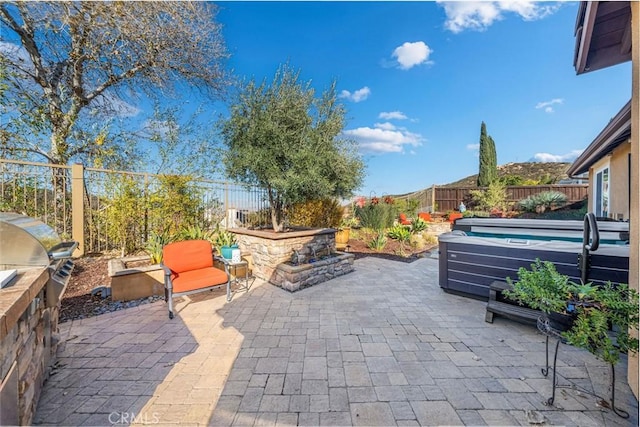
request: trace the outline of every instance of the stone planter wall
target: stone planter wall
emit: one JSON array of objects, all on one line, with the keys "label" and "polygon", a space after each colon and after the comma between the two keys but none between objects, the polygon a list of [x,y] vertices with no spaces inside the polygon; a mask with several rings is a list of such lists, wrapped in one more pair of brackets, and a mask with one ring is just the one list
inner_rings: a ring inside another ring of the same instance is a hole
[{"label": "stone planter wall", "polygon": [[335,251],[335,229],[327,229],[298,230],[284,233],[275,233],[268,231],[241,229],[229,229],[235,234],[239,247],[243,253],[251,253],[253,261],[253,275],[261,279],[272,282],[275,276],[276,267],[291,260],[294,249],[309,259],[313,254],[314,249],[317,253],[326,252],[328,247]]},{"label": "stone planter wall", "polygon": [[271,283],[286,290],[292,292],[309,287],[348,273],[354,270],[353,264],[355,257],[353,254],[343,253],[338,252],[335,256],[312,263],[295,266],[286,264],[282,264],[278,265],[272,278]]}]

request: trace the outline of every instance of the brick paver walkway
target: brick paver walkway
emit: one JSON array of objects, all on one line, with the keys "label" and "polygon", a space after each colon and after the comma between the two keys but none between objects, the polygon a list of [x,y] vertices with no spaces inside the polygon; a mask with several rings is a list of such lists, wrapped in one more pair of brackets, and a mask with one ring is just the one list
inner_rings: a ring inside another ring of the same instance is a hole
[{"label": "brick paver walkway", "polygon": [[[544,416],[548,425],[602,426],[638,426],[638,404],[626,383],[626,359],[618,366],[617,405],[632,414],[628,421],[597,405],[597,399],[574,389],[558,389],[554,408],[542,404],[551,395],[551,380],[540,373],[545,351],[544,337],[532,327],[497,317],[493,324],[484,323],[485,302],[443,293],[438,286],[438,264],[436,259],[424,259],[408,264],[372,258],[357,260],[355,272],[293,294],[267,284],[255,283],[248,294],[239,293],[227,304],[222,292],[197,295],[178,304],[176,319],[169,320],[163,302],[61,325],[62,340],[57,367],[43,390],[34,423],[61,425],[165,424],[245,426],[287,425],[529,425],[525,410],[535,410]],[[562,344],[558,364],[559,384],[574,384],[608,397],[609,368],[585,352]]]}]

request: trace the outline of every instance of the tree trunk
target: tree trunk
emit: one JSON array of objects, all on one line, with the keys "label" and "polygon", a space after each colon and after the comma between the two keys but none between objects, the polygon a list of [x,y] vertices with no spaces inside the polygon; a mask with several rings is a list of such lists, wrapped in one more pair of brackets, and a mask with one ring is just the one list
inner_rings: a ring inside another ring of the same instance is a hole
[{"label": "tree trunk", "polygon": [[[70,215],[67,215],[70,210],[69,201],[67,195],[67,189],[69,188],[67,184],[67,169],[53,166],[51,170],[52,172],[52,189],[54,197],[54,208],[55,226],[56,230],[59,234],[64,232],[70,228]],[[66,165],[68,160],[64,154],[65,150],[65,138],[60,133],[54,129],[51,136],[51,149],[50,162],[54,165]]]},{"label": "tree trunk", "polygon": [[269,200],[272,225],[274,232],[282,232],[284,228],[284,217],[282,213],[282,201],[272,188],[267,188]]}]

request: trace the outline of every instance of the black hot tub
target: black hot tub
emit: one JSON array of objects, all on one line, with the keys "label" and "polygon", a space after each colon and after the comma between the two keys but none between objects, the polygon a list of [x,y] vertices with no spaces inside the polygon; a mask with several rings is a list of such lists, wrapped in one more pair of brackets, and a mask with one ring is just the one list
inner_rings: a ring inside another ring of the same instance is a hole
[{"label": "black hot tub", "polygon": [[[583,243],[563,240],[547,240],[470,236],[459,230],[443,234],[439,238],[439,285],[445,291],[488,300],[489,294],[489,285],[494,281],[505,281],[507,276],[517,281],[517,272],[520,267],[529,268],[537,258],[553,262],[559,273],[568,275],[572,281],[580,282],[583,273],[579,266],[579,260],[583,250]],[[589,268],[586,276],[588,281],[599,283],[610,281],[614,283],[628,283],[629,255],[629,246],[622,244],[605,244],[601,243],[596,251],[589,253]]]}]

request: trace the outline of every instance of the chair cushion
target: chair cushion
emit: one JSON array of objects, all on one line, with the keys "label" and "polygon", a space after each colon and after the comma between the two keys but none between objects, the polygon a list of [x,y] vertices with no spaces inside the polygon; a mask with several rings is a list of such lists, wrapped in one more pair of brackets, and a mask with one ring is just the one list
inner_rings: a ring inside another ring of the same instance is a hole
[{"label": "chair cushion", "polygon": [[211,243],[205,240],[189,240],[171,243],[163,247],[163,264],[170,268],[174,273],[178,273],[210,267],[213,267],[213,256]]},{"label": "chair cushion", "polygon": [[205,268],[177,273],[172,275],[173,291],[175,293],[185,292],[223,284],[227,282],[228,278],[225,272],[213,267],[207,267]]}]

